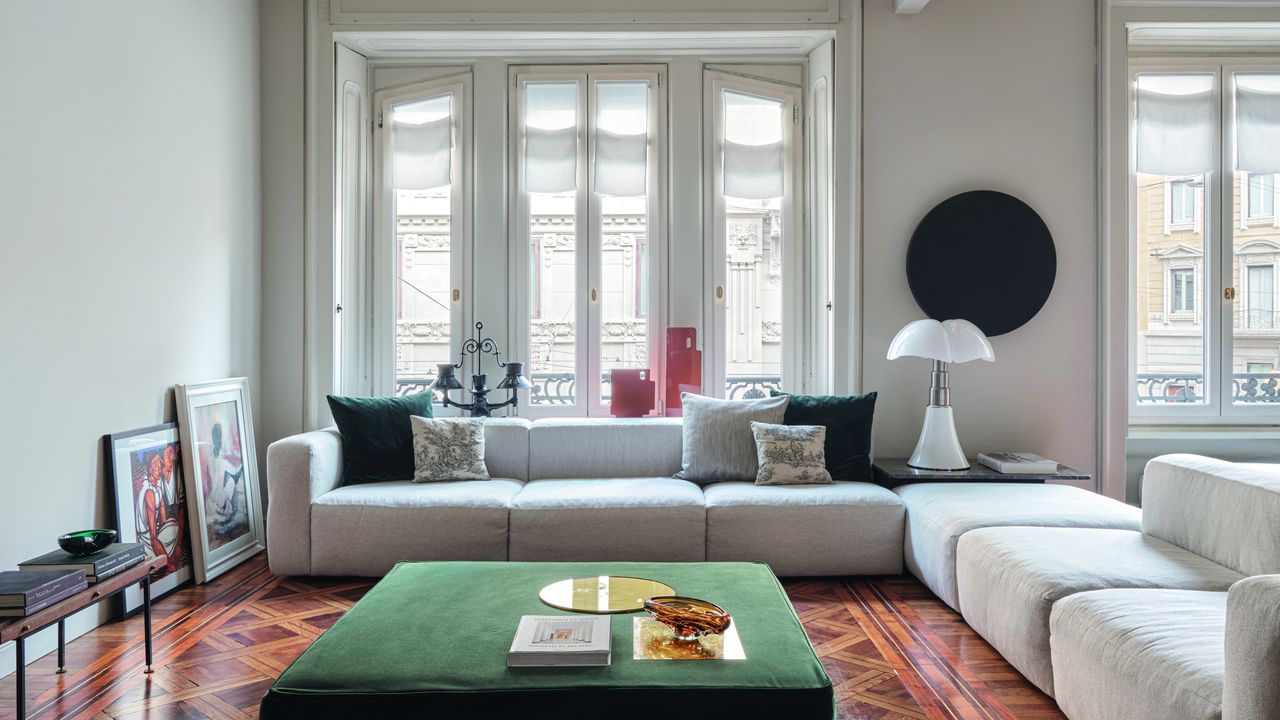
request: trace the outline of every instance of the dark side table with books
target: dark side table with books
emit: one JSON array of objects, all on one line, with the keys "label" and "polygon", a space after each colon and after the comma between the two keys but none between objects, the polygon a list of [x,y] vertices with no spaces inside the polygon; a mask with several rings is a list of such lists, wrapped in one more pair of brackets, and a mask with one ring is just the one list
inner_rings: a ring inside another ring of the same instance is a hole
[{"label": "dark side table with books", "polygon": [[153,660],[150,578],[153,573],[165,567],[168,558],[161,555],[144,560],[141,545],[114,545],[94,555],[76,558],[62,551],[56,551],[19,565],[20,570],[0,572],[0,644],[14,642],[16,651],[16,715],[19,720],[26,717],[25,696],[25,640],[33,634],[56,623],[58,630],[58,673],[65,672],[65,620],[72,614],[115,595],[136,584],[140,585],[143,595],[144,631],[146,672],[150,674]]},{"label": "dark side table with books", "polygon": [[918,469],[909,466],[906,458],[878,459],[873,463],[873,481],[883,487],[890,488],[913,483],[943,483],[947,482],[968,483],[1044,483],[1056,480],[1090,480],[1092,475],[1061,464],[1056,464],[1056,470],[1051,472],[1001,472],[980,463],[975,459],[970,459],[970,467],[966,470],[947,471]]}]

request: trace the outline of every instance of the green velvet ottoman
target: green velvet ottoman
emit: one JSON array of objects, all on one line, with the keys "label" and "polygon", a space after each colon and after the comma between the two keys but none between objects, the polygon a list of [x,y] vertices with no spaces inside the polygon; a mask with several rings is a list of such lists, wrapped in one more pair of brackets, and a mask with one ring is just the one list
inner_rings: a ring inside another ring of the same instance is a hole
[{"label": "green velvet ottoman", "polygon": [[[555,718],[598,716],[609,718],[809,718],[829,720],[834,716],[833,689],[777,579],[766,565],[750,563],[577,563],[431,562],[398,564],[282,674],[262,700],[260,717],[269,720],[298,717]],[[612,617],[612,666],[604,667],[507,669],[505,658],[521,616],[563,614],[539,602],[538,590],[559,579],[608,574],[650,578],[672,585],[677,593],[711,600],[732,613],[747,659],[738,661],[640,661],[632,659],[632,613]]]}]

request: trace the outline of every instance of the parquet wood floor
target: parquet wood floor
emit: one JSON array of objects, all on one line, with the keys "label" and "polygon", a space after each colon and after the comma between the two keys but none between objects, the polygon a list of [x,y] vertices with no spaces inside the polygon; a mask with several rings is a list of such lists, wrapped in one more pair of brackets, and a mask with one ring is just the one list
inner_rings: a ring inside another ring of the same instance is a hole
[{"label": "parquet wood floor", "polygon": [[[207,585],[182,589],[155,605],[156,672],[149,676],[142,674],[141,616],[104,626],[68,644],[68,673],[55,675],[55,657],[48,655],[28,667],[28,709],[31,718],[245,720],[256,718],[259,699],[278,674],[373,585],[370,580],[276,577],[268,571],[262,554]],[[1054,703],[1028,683],[954,613],[911,577],[797,579],[783,583],[835,687],[840,720],[1061,720]],[[0,680],[0,720],[13,718],[15,683],[12,675]]]}]

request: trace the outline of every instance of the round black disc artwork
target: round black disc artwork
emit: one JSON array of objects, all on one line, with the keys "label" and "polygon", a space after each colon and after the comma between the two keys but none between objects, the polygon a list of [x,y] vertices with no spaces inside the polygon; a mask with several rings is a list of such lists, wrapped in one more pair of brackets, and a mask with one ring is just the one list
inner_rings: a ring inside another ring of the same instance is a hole
[{"label": "round black disc artwork", "polygon": [[919,307],[930,317],[937,320],[960,318],[973,322],[988,336],[1002,335],[1020,327],[1036,315],[1049,297],[1056,276],[1056,254],[1052,236],[1040,216],[1024,202],[1006,193],[982,190],[958,194],[939,204],[921,220],[911,239],[907,255],[907,273],[910,289]]}]

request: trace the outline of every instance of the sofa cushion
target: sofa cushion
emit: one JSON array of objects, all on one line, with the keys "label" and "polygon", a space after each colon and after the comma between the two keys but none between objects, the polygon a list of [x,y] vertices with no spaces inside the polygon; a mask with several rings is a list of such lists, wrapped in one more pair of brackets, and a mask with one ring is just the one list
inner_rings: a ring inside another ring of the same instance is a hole
[{"label": "sofa cushion", "polygon": [[1280,575],[1265,575],[1246,578],[1231,587],[1227,598],[1225,647],[1226,653],[1226,679],[1223,692],[1223,715],[1231,720],[1273,720],[1280,716]]},{"label": "sofa cushion", "polygon": [[533,481],[522,488],[513,501],[510,516],[510,559],[518,561],[595,561],[626,560],[668,561],[705,561],[705,508],[702,490],[694,483],[669,477],[619,479],[550,479]]},{"label": "sofa cushion", "polygon": [[397,481],[344,486],[320,496],[312,504],[311,574],[381,576],[398,561],[443,560],[505,560],[507,556],[508,510],[522,484],[519,480],[494,479],[483,481],[464,481],[421,484]]},{"label": "sofa cushion", "polygon": [[1058,705],[1074,720],[1218,720],[1221,716],[1224,679],[1224,651],[1223,646],[1227,593],[1160,589],[1122,589],[1080,593],[1055,602],[1050,622],[1054,683]]},{"label": "sofa cushion", "polygon": [[1242,465],[1195,455],[1177,454],[1158,457],[1148,462],[1143,478],[1143,531],[1249,575],[1280,573],[1280,469],[1257,464]]},{"label": "sofa cushion", "polygon": [[529,434],[532,423],[528,419],[514,417],[510,418],[491,417],[485,420],[485,464],[491,478],[512,478],[527,482],[529,475]]},{"label": "sofa cushion", "polygon": [[531,425],[529,436],[529,479],[584,479],[672,476],[679,470],[682,438],[681,422],[679,418],[641,419],[541,419]]},{"label": "sofa cushion", "polygon": [[968,624],[996,648],[1014,667],[1046,693],[1054,695],[1049,640],[1049,616],[1055,602],[1076,593],[1109,588],[1156,588],[1223,591],[1242,577],[1239,573],[1159,539],[1128,530],[1064,528],[1004,527],[973,530],[960,537],[957,552],[957,577],[961,612]]},{"label": "sofa cushion", "polygon": [[437,419],[416,417],[410,418],[413,433],[415,464],[414,482],[432,482],[466,480],[486,480],[490,478],[485,462],[485,420],[481,418],[455,417]]},{"label": "sofa cushion", "polygon": [[[877,393],[871,392],[863,395],[843,396],[816,396],[792,395],[784,415],[784,423],[790,425],[821,425],[827,428],[824,450],[827,468],[834,480],[872,480],[872,467],[873,419]],[[772,395],[779,396],[784,393],[772,391]]]},{"label": "sofa cushion", "polygon": [[905,562],[908,569],[940,598],[954,609],[960,609],[955,577],[956,543],[964,533],[978,528],[1008,526],[1089,527],[1137,530],[1141,529],[1141,511],[1109,498],[1070,486],[997,483],[922,483],[902,486],[894,490],[906,504]]},{"label": "sofa cushion", "polygon": [[751,481],[756,478],[758,467],[755,441],[750,425],[752,421],[770,424],[781,424],[790,396],[745,400],[726,400],[682,393],[683,423],[683,442],[681,468],[677,476],[702,484],[720,481]]},{"label": "sofa cushion", "polygon": [[329,395],[327,399],[332,416],[341,434],[344,483],[349,484],[411,479],[414,473],[413,441],[410,416],[432,417],[433,393],[427,391],[402,397],[344,397]]},{"label": "sofa cushion", "polygon": [[857,481],[817,485],[761,486],[741,481],[705,485],[707,561],[762,561],[768,563],[778,576],[799,576],[900,574],[904,507],[896,495],[882,487]]},{"label": "sofa cushion", "polygon": [[823,426],[777,425],[752,421],[750,425],[756,446],[758,467],[755,483],[761,485],[797,485],[830,484],[833,480],[825,465],[824,444],[827,429]]}]

